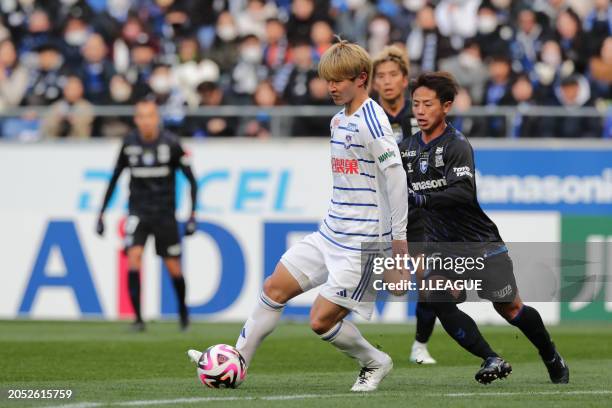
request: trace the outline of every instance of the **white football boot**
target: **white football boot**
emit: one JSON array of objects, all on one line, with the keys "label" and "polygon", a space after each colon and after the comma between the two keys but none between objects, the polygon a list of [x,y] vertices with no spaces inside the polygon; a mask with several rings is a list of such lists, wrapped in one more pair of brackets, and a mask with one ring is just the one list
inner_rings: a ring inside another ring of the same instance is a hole
[{"label": "white football boot", "polygon": [[393,365],[392,358],[383,352],[384,356],[383,361],[374,363],[366,367],[362,367],[357,379],[351,389],[354,392],[370,392],[377,389],[379,384],[392,369]]},{"label": "white football boot", "polygon": [[187,354],[189,358],[193,363],[198,364],[200,358],[203,353],[199,351],[191,349],[189,350],[188,350]]},{"label": "white football boot", "polygon": [[436,360],[429,354],[426,343],[421,343],[415,340],[412,346],[410,357],[410,361],[414,363],[421,364],[436,364]]}]

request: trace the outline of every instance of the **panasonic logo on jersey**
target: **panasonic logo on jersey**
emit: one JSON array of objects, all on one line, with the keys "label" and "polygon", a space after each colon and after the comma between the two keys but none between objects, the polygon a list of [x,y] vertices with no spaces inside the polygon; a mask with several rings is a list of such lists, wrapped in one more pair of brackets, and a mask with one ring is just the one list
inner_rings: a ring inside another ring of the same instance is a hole
[{"label": "panasonic logo on jersey", "polygon": [[421,182],[413,182],[412,185],[413,190],[417,191],[421,190],[437,188],[448,185],[447,184],[445,177],[440,179],[423,181]]}]

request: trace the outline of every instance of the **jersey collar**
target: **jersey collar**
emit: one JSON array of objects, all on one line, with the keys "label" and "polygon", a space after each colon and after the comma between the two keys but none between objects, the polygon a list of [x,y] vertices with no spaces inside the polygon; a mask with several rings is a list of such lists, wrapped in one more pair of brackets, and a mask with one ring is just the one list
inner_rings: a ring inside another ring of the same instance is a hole
[{"label": "jersey collar", "polygon": [[[400,123],[407,110],[410,106],[409,105],[409,100],[405,99],[404,107],[402,108],[398,114],[394,116],[385,110],[386,115],[387,114],[388,118],[391,123]],[[382,103],[379,104],[382,106]]]},{"label": "jersey collar", "polygon": [[425,150],[430,148],[442,141],[442,140],[455,133],[455,128],[448,122],[446,122],[446,127],[444,131],[440,136],[428,143],[424,143],[422,137],[422,130],[416,135],[419,145]]}]

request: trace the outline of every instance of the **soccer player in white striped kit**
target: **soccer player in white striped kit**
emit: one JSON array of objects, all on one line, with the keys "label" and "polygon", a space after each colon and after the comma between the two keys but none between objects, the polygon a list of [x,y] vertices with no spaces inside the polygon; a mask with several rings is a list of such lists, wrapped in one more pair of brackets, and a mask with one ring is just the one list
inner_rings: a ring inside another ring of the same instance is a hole
[{"label": "soccer player in white striped kit", "polygon": [[271,276],[266,279],[258,303],[241,331],[236,346],[249,365],[260,343],[278,324],[286,302],[298,295],[320,285],[320,292],[311,309],[310,324],[314,332],[348,356],[357,360],[362,369],[351,391],[373,391],[392,368],[393,364],[390,357],[370,344],[361,334],[355,325],[345,318],[352,310],[368,320],[373,312],[375,294],[371,287],[372,274],[371,257],[362,265],[362,244],[386,241],[393,250],[393,255],[407,255],[406,229],[408,208],[406,176],[391,126],[383,109],[367,95],[372,69],[371,59],[363,47],[341,40],[324,53],[319,64],[319,75],[328,82],[328,90],[334,102],[345,107],[332,118],[330,129],[331,166],[333,177],[333,193],[328,212],[318,231],[307,236],[284,254]]}]

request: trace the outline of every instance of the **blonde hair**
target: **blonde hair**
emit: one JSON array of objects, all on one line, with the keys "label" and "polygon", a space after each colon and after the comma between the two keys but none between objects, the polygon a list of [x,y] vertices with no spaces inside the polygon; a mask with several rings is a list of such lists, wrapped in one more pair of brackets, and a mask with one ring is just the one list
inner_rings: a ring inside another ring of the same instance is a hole
[{"label": "blonde hair", "polygon": [[318,68],[318,72],[320,77],[328,81],[340,81],[348,79],[352,80],[356,78],[364,71],[367,75],[364,86],[367,90],[370,81],[372,70],[372,62],[370,57],[366,50],[357,44],[349,42],[345,40],[341,40],[333,45],[322,55]]},{"label": "blonde hair", "polygon": [[377,67],[381,64],[389,61],[397,63],[400,69],[404,76],[409,77],[409,61],[408,56],[405,50],[395,45],[390,46],[386,46],[376,57],[373,62],[373,71],[375,76]]}]

